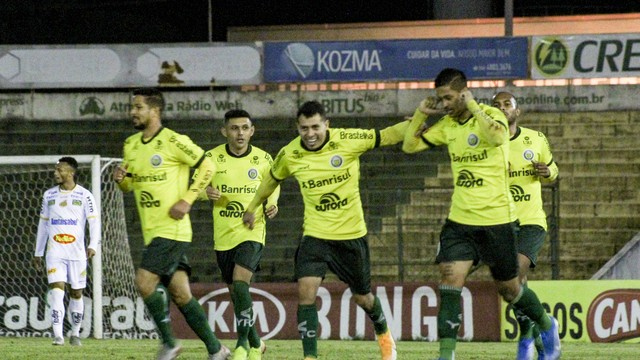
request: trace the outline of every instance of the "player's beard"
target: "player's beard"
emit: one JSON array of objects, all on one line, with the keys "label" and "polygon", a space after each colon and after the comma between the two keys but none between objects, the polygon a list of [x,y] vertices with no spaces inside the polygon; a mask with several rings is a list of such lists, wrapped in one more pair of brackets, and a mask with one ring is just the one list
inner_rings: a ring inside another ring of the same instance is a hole
[{"label": "player's beard", "polygon": [[141,123],[137,123],[139,124],[134,124],[134,129],[139,130],[144,130],[146,129],[146,125]]}]

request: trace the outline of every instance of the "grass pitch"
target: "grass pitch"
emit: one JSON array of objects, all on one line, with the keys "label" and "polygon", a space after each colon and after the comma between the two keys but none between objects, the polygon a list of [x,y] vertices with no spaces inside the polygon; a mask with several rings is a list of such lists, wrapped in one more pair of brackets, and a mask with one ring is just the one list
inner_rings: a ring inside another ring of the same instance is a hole
[{"label": "grass pitch", "polygon": [[[24,359],[105,360],[120,359],[131,360],[154,359],[159,345],[158,340],[106,340],[84,339],[82,347],[72,347],[67,344],[63,346],[51,346],[51,338],[14,338],[0,337],[0,359]],[[563,344],[563,360],[580,359],[634,360],[640,358],[640,347],[636,344],[626,343],[602,344],[569,342]],[[322,340],[318,342],[319,360],[380,360],[377,345],[374,341],[344,341]],[[456,359],[495,360],[515,359],[516,343],[503,343],[459,342]],[[398,360],[422,360],[435,359],[438,354],[438,343],[411,341],[397,342]],[[263,359],[268,360],[302,360],[301,344],[300,340],[266,340],[268,347]],[[204,345],[198,340],[180,340],[183,350],[178,359],[185,360],[196,359],[201,360],[206,359],[206,351]],[[231,347],[236,343],[223,339],[224,344]]]}]

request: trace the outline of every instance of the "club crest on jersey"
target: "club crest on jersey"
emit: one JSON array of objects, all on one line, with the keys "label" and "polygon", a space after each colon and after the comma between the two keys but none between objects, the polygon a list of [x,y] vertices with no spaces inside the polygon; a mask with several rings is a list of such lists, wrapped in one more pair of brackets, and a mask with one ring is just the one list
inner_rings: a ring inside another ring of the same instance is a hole
[{"label": "club crest on jersey", "polygon": [[254,180],[256,179],[258,175],[258,171],[254,168],[252,168],[248,170],[248,175],[250,179]]},{"label": "club crest on jersey", "polygon": [[163,160],[161,156],[157,154],[155,154],[151,157],[150,162],[153,167],[158,167],[162,164]]},{"label": "club crest on jersey", "polygon": [[528,161],[532,161],[535,157],[535,155],[533,151],[529,149],[526,149],[523,153],[523,158]]},{"label": "club crest on jersey", "polygon": [[477,135],[473,133],[470,133],[467,139],[468,146],[469,145],[473,147],[477,146],[479,143],[479,139]]},{"label": "club crest on jersey", "polygon": [[330,162],[331,166],[335,168],[339,168],[343,164],[343,160],[341,156],[337,155],[335,155],[331,158]]}]

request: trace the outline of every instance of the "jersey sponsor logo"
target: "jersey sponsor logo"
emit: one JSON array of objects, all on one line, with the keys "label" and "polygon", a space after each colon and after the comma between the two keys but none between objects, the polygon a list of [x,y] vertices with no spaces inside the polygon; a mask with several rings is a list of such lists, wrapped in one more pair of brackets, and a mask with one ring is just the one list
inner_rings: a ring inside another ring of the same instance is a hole
[{"label": "jersey sponsor logo", "polygon": [[75,226],[78,224],[78,220],[76,219],[64,219],[54,218],[52,219],[51,220],[51,225],[70,225]]},{"label": "jersey sponsor logo", "polygon": [[517,170],[509,171],[509,177],[512,178],[517,177],[521,177],[536,176],[536,174],[534,170],[532,169],[519,169],[521,170]]},{"label": "jersey sponsor logo", "polygon": [[470,146],[474,147],[478,145],[479,143],[479,139],[477,135],[473,133],[472,133],[468,135],[467,142]]},{"label": "jersey sponsor logo", "polygon": [[250,162],[255,165],[259,165],[259,158],[256,154],[256,156],[253,156],[251,161]]},{"label": "jersey sponsor logo", "polygon": [[60,203],[61,208],[62,207],[66,207],[68,204],[66,199],[64,200]]},{"label": "jersey sponsor logo", "polygon": [[86,199],[89,210],[89,212],[93,213],[94,211],[93,201],[92,200],[90,196],[87,196]]},{"label": "jersey sponsor logo", "polygon": [[636,339],[640,337],[640,289],[615,289],[603,292],[596,297],[589,307],[587,315],[587,332],[592,342],[617,342],[629,339]]},{"label": "jersey sponsor logo", "polygon": [[226,161],[225,156],[223,154],[219,154],[217,158],[216,157],[216,162],[221,163],[225,163]]},{"label": "jersey sponsor logo", "polygon": [[350,140],[358,139],[369,140],[373,140],[375,135],[371,132],[365,131],[351,132],[353,131],[346,132],[348,131],[340,131],[339,135],[341,140],[347,139]]},{"label": "jersey sponsor logo", "polygon": [[317,180],[312,179],[307,181],[301,182],[302,188],[306,188],[310,189],[323,187],[329,185],[337,184],[347,180],[351,178],[351,174],[348,168],[347,171],[339,175],[333,175],[332,177],[323,179]]},{"label": "jersey sponsor logo", "polygon": [[333,193],[328,193],[321,196],[319,205],[316,205],[315,210],[323,212],[333,210],[337,210],[344,206],[348,203],[348,199],[341,199],[337,194]]},{"label": "jersey sponsor logo", "polygon": [[451,160],[454,162],[467,163],[472,162],[476,162],[484,160],[488,158],[487,150],[485,149],[482,153],[478,154],[468,154],[466,153],[461,156],[454,153],[451,153]]},{"label": "jersey sponsor logo", "polygon": [[47,205],[50,206],[55,205],[55,200],[53,199],[49,200],[48,199]]},{"label": "jersey sponsor logo", "polygon": [[330,165],[335,168],[339,168],[343,163],[343,158],[339,155],[334,155],[330,160]]},{"label": "jersey sponsor logo", "polygon": [[170,143],[175,143],[176,147],[194,160],[197,160],[198,157],[193,151],[190,147],[180,142],[175,135],[172,135],[170,139]]},{"label": "jersey sponsor logo", "polygon": [[155,154],[150,158],[150,162],[153,167],[158,167],[162,164],[163,160],[163,159],[160,155],[156,154]]},{"label": "jersey sponsor logo", "polygon": [[82,201],[80,200],[74,200],[76,199],[72,200],[72,205],[75,206],[82,206]]},{"label": "jersey sponsor logo", "polygon": [[526,149],[523,153],[522,155],[524,159],[528,161],[532,161],[535,157],[535,153],[531,150],[530,149]]},{"label": "jersey sponsor logo", "polygon": [[63,244],[68,244],[72,243],[76,241],[76,237],[74,235],[68,234],[56,234],[53,236],[53,240],[58,243]]},{"label": "jersey sponsor logo", "polygon": [[247,174],[250,179],[255,180],[258,176],[258,171],[254,168],[250,168]]},{"label": "jersey sponsor logo", "polygon": [[47,274],[53,274],[57,272],[57,268],[53,267],[55,268],[51,268],[47,270]]},{"label": "jersey sponsor logo", "polygon": [[229,186],[222,184],[218,186],[218,190],[222,193],[235,194],[251,194],[256,192],[256,186],[243,186],[239,187]]},{"label": "jersey sponsor logo", "polygon": [[481,178],[476,179],[472,173],[470,171],[466,170],[461,170],[463,171],[460,171],[459,175],[456,181],[456,186],[464,187],[469,188],[475,187],[479,187],[483,186],[483,179]]},{"label": "jersey sponsor logo", "polygon": [[533,143],[530,138],[529,136],[525,136],[523,140],[523,144],[530,145]]},{"label": "jersey sponsor logo", "polygon": [[146,208],[156,207],[160,207],[160,200],[155,200],[152,194],[146,191],[141,191],[140,196],[140,206]]},{"label": "jersey sponsor logo", "polygon": [[524,190],[521,186],[517,185],[511,185],[510,188],[510,192],[515,202],[517,202],[530,201],[531,197],[531,195],[529,194],[525,194]]},{"label": "jersey sponsor logo", "polygon": [[167,173],[165,172],[161,172],[163,173],[148,175],[142,175],[134,174],[132,175],[132,179],[134,183],[147,182],[155,182],[166,181],[167,179]]},{"label": "jersey sponsor logo", "polygon": [[226,209],[220,210],[219,214],[221,217],[236,218],[240,218],[244,215],[245,210],[243,206],[240,202],[234,201],[232,201],[227,204]]}]

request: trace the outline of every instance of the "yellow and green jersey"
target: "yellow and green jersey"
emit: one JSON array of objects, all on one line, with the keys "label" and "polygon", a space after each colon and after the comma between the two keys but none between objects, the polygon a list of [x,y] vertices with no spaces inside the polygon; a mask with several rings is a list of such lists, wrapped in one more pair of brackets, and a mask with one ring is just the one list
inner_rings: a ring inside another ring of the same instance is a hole
[{"label": "yellow and green jersey", "polygon": [[[214,249],[220,251],[224,251],[232,249],[246,240],[258,242],[264,245],[266,232],[265,216],[257,216],[253,231],[244,226],[242,219],[245,209],[255,195],[257,189],[264,177],[268,175],[273,161],[271,156],[261,149],[250,145],[246,153],[236,156],[228,150],[228,145],[224,144],[210,150],[206,154],[216,166],[216,172],[212,179],[211,186],[219,190],[221,197],[213,203]],[[277,200],[279,196],[280,188],[278,187],[267,200],[266,207],[277,205]],[[262,214],[264,210],[262,205],[256,209],[256,214]]]},{"label": "yellow and green jersey", "polygon": [[145,142],[140,132],[125,139],[123,154],[123,165],[127,168],[127,172],[131,179],[130,189],[134,191],[136,203],[140,218],[145,245],[149,244],[154,237],[161,237],[178,241],[191,242],[192,232],[190,218],[187,213],[181,220],[172,219],[169,215],[170,208],[181,199],[188,189],[190,180],[190,167],[197,167],[204,158],[204,150],[192,142],[190,138],[167,128],[161,128],[155,136]]},{"label": "yellow and green jersey", "polygon": [[541,184],[541,178],[535,173],[532,161],[545,163],[549,168],[551,177],[544,179],[551,182],[558,177],[558,168],[554,161],[547,138],[541,132],[526,128],[518,127],[516,132],[510,141],[510,169],[509,173],[510,181],[510,190],[516,206],[516,211],[521,225],[539,225],[547,230],[546,216],[543,207]]},{"label": "yellow and green jersey", "polygon": [[[479,118],[473,116],[461,124],[447,114],[424,133],[422,137],[429,147],[446,145],[450,156],[454,185],[449,219],[462,224],[484,226],[508,223],[516,220],[515,207],[509,189],[508,163],[509,159],[509,142],[496,146],[489,144],[481,135]],[[483,104],[479,104],[481,110],[491,118],[503,125],[508,139],[508,127],[506,118],[500,110]]]},{"label": "yellow and green jersey", "polygon": [[271,173],[276,180],[283,180],[290,176],[296,177],[304,203],[303,234],[326,240],[343,240],[354,239],[364,236],[367,232],[359,190],[360,168],[359,157],[365,152],[381,145],[391,145],[402,141],[407,122],[381,130],[329,128],[325,142],[318,150],[308,150],[303,146],[299,136],[280,150],[274,162]]}]

